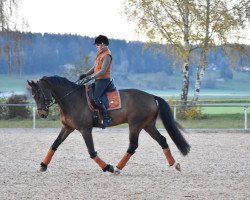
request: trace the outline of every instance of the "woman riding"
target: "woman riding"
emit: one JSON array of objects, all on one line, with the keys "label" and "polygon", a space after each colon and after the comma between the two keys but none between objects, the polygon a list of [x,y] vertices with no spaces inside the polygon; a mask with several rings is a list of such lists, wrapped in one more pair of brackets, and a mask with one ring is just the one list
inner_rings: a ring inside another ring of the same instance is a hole
[{"label": "woman riding", "polygon": [[94,66],[88,71],[80,76],[80,80],[84,78],[91,79],[95,79],[94,101],[96,105],[101,113],[103,117],[103,121],[102,128],[104,129],[112,123],[112,119],[108,114],[107,110],[102,101],[101,103],[100,97],[104,94],[107,87],[110,83],[111,79],[112,57],[111,52],[108,47],[109,43],[109,41],[107,37],[103,35],[99,35],[99,36],[95,38],[95,40],[94,44],[95,44],[97,49],[97,53]]}]

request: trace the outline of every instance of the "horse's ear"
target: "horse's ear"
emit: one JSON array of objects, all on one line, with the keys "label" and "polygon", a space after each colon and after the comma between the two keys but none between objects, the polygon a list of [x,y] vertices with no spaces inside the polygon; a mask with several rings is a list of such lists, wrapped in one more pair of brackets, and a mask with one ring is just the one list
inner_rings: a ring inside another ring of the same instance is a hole
[{"label": "horse's ear", "polygon": [[28,79],[27,81],[28,85],[31,86],[32,86],[32,84]]},{"label": "horse's ear", "polygon": [[32,87],[34,85],[34,81],[33,80],[31,81],[27,80],[28,85]]},{"label": "horse's ear", "polygon": [[28,85],[31,87],[35,85],[35,83],[32,79],[31,81],[27,80]]}]

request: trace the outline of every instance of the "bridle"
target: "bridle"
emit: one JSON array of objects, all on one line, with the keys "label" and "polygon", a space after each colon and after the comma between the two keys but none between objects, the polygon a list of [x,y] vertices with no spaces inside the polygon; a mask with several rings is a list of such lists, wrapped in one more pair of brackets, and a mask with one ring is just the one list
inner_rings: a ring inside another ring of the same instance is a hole
[{"label": "bridle", "polygon": [[[37,110],[43,110],[47,112],[51,106],[52,106],[68,96],[74,92],[80,87],[86,83],[90,81],[88,80],[84,80],[80,81],[78,78],[78,80],[74,82],[79,84],[78,85],[78,86],[64,95],[64,96],[56,100],[54,96],[54,101],[53,98],[50,99],[46,97],[46,96],[41,86],[40,85],[40,81],[37,82],[38,88],[35,92],[34,96],[35,96],[41,92],[43,98],[44,104],[44,106],[42,107],[38,107]],[[46,79],[45,81],[47,82]]]},{"label": "bridle", "polygon": [[47,98],[41,86],[40,85],[40,81],[37,82],[38,88],[35,92],[34,96],[36,96],[37,94],[37,96],[41,93],[43,98],[44,104],[44,106],[42,107],[38,107],[37,110],[41,110],[48,111],[50,107],[56,103],[56,101],[53,101],[52,97],[51,99]]}]

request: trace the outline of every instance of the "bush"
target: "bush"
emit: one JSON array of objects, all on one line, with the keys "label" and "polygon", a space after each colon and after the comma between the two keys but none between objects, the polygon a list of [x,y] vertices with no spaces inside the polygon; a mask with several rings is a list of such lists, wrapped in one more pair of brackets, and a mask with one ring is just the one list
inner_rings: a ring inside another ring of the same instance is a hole
[{"label": "bush", "polygon": [[[201,119],[205,118],[205,115],[202,114],[201,109],[200,107],[192,106],[188,106],[184,109],[180,107],[177,107],[177,110],[176,115],[177,119],[186,120]],[[171,107],[172,112],[173,114],[173,106],[175,105],[180,106],[180,102],[176,100],[172,99],[169,99],[168,102]]]},{"label": "bush", "polygon": [[[30,111],[28,107],[29,106],[8,106],[6,109],[6,114],[5,119],[20,118],[20,119],[27,118],[30,116]],[[27,99],[28,98],[24,95],[13,95],[7,99],[6,104],[28,104]]]},{"label": "bush", "polygon": [[59,115],[59,107],[56,103],[56,105],[53,105],[53,106],[49,108],[49,112],[48,119],[51,120],[55,121],[59,119],[60,115],[59,117],[60,113]]},{"label": "bush", "polygon": [[185,108],[187,109],[179,109],[177,113],[177,117],[178,119],[187,120],[201,119],[205,117],[202,113],[200,107],[192,106],[190,107]]},{"label": "bush", "polygon": [[[5,106],[0,106],[0,119],[5,119],[7,114],[7,107]],[[0,104],[5,104],[6,103],[6,99],[2,98],[0,98]]]}]

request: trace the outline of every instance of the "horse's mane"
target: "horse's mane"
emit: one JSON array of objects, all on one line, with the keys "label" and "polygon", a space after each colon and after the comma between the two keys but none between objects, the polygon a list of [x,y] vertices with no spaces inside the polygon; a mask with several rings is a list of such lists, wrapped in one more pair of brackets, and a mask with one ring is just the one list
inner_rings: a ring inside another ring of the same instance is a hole
[{"label": "horse's mane", "polygon": [[45,76],[40,79],[40,80],[44,80],[50,84],[52,86],[56,86],[60,85],[61,86],[65,86],[76,87],[77,85],[73,82],[69,81],[67,78],[58,76],[56,75],[52,76]]}]

